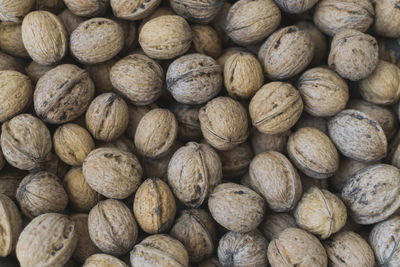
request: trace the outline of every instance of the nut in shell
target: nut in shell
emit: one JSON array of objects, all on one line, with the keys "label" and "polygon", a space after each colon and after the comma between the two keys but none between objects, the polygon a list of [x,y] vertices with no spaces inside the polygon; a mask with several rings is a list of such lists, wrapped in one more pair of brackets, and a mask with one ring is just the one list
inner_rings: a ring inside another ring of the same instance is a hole
[{"label": "nut in shell", "polygon": [[225,151],[217,151],[218,154],[221,160],[223,177],[226,179],[233,179],[238,178],[244,175],[248,170],[249,165],[254,155],[251,148],[250,144],[247,142],[243,142],[245,143],[240,144],[232,149]]},{"label": "nut in shell", "polygon": [[132,1],[126,0],[110,0],[111,7],[113,12],[116,17],[126,20],[130,20],[134,21],[138,20],[143,19],[151,14],[159,5],[163,1],[159,0],[136,0]]},{"label": "nut in shell", "polygon": [[221,9],[224,3],[224,0],[212,0],[202,1],[180,0],[170,0],[170,4],[173,10],[179,15],[183,17],[191,22],[206,24],[210,23],[217,15]]},{"label": "nut in shell", "polygon": [[192,26],[193,39],[193,43],[195,50],[199,53],[204,54],[213,58],[216,59],[221,55],[222,51],[222,44],[217,32],[215,31],[213,27],[206,25],[196,25],[198,24]]},{"label": "nut in shell", "polygon": [[78,238],[77,244],[74,252],[72,256],[76,261],[83,263],[88,258],[92,255],[99,252],[99,250],[94,244],[90,237],[88,229],[88,214],[79,213],[77,214],[71,215],[71,219],[75,222],[75,227]]},{"label": "nut in shell", "polygon": [[271,240],[275,238],[282,232],[288,228],[298,227],[297,226],[295,219],[291,214],[287,213],[282,213],[268,212],[264,218],[263,222],[260,225],[259,229],[268,240]]},{"label": "nut in shell", "polygon": [[7,22],[2,22],[0,25],[0,48],[4,51],[11,55],[18,57],[29,58],[29,55],[25,48],[22,40],[21,23]]},{"label": "nut in shell", "polygon": [[35,0],[1,0],[0,3],[0,19],[1,21],[5,21],[20,22],[24,17],[31,9],[34,5],[35,4]]},{"label": "nut in shell", "polygon": [[85,263],[84,261],[83,267],[106,267],[110,266],[117,267],[128,267],[128,265],[121,260],[116,257],[106,254],[102,254],[98,253],[93,255],[86,259]]},{"label": "nut in shell", "polygon": [[64,0],[64,2],[68,9],[73,13],[78,16],[89,17],[100,16],[104,14],[107,9],[109,4],[109,0],[100,0],[96,1],[90,0]]},{"label": "nut in shell", "polygon": [[0,237],[0,256],[5,257],[9,255],[15,248],[19,236],[23,228],[21,216],[17,207],[12,200],[5,195],[0,193],[0,226],[2,230]]}]

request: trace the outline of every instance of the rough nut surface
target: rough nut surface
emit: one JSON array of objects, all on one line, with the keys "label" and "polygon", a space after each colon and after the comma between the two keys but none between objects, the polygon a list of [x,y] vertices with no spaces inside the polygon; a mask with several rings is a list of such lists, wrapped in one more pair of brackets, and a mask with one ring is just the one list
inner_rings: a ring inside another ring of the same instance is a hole
[{"label": "rough nut surface", "polygon": [[198,53],[206,55],[216,59],[221,55],[222,51],[222,42],[218,34],[213,27],[206,25],[199,25],[197,24],[192,26],[193,40],[193,44],[195,49]]},{"label": "rough nut surface", "polygon": [[110,267],[108,266],[117,267],[128,267],[128,265],[121,260],[113,256],[106,254],[95,254],[86,259],[84,263],[83,267]]},{"label": "rough nut surface", "polygon": [[109,4],[109,0],[64,0],[64,2],[68,9],[73,13],[78,16],[89,17],[99,16],[103,15],[106,11],[108,7]]},{"label": "rough nut surface", "polygon": [[170,4],[173,10],[179,15],[192,22],[206,24],[211,22],[217,15],[221,9],[224,3],[224,0],[203,0],[199,1],[187,0],[169,0]]},{"label": "rough nut surface", "polygon": [[111,7],[113,12],[116,17],[126,20],[133,20],[133,21],[142,19],[150,15],[159,5],[163,1],[159,0],[136,0],[132,1],[126,0],[110,0]]},{"label": "rough nut surface", "polygon": [[312,66],[316,66],[322,63],[327,53],[328,45],[326,38],[326,37],[312,22],[306,21],[300,21],[295,24],[299,29],[304,31],[309,34],[314,44],[314,55],[312,60],[310,64]]},{"label": "rough nut surface", "polygon": [[178,139],[184,141],[184,142],[189,141],[196,141],[201,139],[202,135],[199,118],[199,113],[200,107],[196,106],[181,104],[176,104],[169,108],[174,114],[178,122]]},{"label": "rough nut surface", "polygon": [[347,180],[348,180],[358,171],[372,164],[373,163],[369,163],[357,161],[346,157],[342,157],[340,161],[339,168],[336,174],[329,179],[330,185],[336,190],[340,192],[342,189]]},{"label": "rough nut surface", "polygon": [[25,48],[22,40],[21,23],[7,22],[2,22],[0,25],[0,48],[4,51],[13,56],[20,57],[29,58],[29,55]]},{"label": "rough nut surface", "polygon": [[68,9],[63,9],[65,10],[58,14],[59,19],[61,20],[65,27],[68,34],[69,35],[85,20],[83,17],[80,17],[74,14]]},{"label": "rough nut surface", "polygon": [[110,73],[111,69],[114,65],[116,63],[116,59],[112,59],[110,60],[102,63],[96,64],[86,65],[85,68],[89,73],[95,85],[95,89],[97,94],[108,93],[114,91],[114,88],[111,82],[110,77]]},{"label": "rough nut surface", "polygon": [[285,132],[278,134],[273,135],[265,134],[262,133],[255,128],[253,128],[252,131],[251,135],[250,140],[254,154],[256,155],[268,150],[271,150],[276,151],[282,153],[286,153],[287,140],[288,138],[289,132]]},{"label": "rough nut surface", "polygon": [[85,260],[95,253],[99,253],[99,249],[95,246],[93,242],[90,238],[88,227],[88,214],[79,213],[71,216],[71,218],[75,223],[75,227],[78,238],[77,244],[74,252],[72,256],[75,260],[81,263],[85,262]]},{"label": "rough nut surface", "polygon": [[20,22],[33,6],[35,4],[35,0],[1,0],[0,3],[0,19],[1,21],[5,21]]},{"label": "rough nut surface", "polygon": [[276,0],[277,5],[285,12],[289,13],[298,14],[304,13],[306,11],[312,8],[318,1],[319,0],[301,0],[297,1],[285,0]]},{"label": "rough nut surface", "polygon": [[10,198],[10,199],[15,200],[16,198],[16,192],[19,185],[21,181],[27,174],[27,172],[8,166],[6,166],[1,170],[0,175],[0,194],[3,194]]},{"label": "rough nut surface", "polygon": [[7,70],[9,70],[16,71],[21,73],[25,73],[25,70],[21,63],[18,61],[13,57],[1,51],[0,52],[0,71]]},{"label": "rough nut surface", "polygon": [[0,237],[0,256],[5,257],[9,255],[15,248],[19,236],[23,228],[21,216],[17,207],[11,199],[5,195],[0,193],[0,226],[2,230],[2,233]]},{"label": "rough nut surface", "polygon": [[398,7],[398,2],[391,0],[385,0],[381,1],[374,2],[375,6],[375,21],[373,26],[374,30],[378,35],[392,38],[396,38],[400,37],[400,11]]}]

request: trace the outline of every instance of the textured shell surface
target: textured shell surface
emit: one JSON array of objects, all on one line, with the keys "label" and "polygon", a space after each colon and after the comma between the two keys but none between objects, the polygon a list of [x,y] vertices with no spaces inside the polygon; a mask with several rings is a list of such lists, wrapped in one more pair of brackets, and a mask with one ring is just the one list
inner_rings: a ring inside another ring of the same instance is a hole
[{"label": "textured shell surface", "polygon": [[110,0],[111,7],[113,12],[116,17],[121,18],[127,20],[132,20],[134,21],[142,19],[150,15],[159,5],[163,1],[159,0],[136,0],[132,1],[126,0]]},{"label": "textured shell surface", "polygon": [[205,24],[209,23],[217,16],[223,5],[225,1],[221,0],[170,0],[170,4],[173,10],[179,15],[192,22]]},{"label": "textured shell surface", "polygon": [[3,194],[0,194],[0,226],[2,230],[2,233],[0,237],[0,256],[5,257],[9,255],[15,248],[19,236],[23,228],[22,219],[19,210],[15,204],[10,198]]}]

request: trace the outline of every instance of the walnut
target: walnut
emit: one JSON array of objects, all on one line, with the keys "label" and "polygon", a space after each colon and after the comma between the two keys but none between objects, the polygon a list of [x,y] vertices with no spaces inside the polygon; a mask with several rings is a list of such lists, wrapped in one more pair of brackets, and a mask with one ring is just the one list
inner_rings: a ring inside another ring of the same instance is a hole
[{"label": "walnut", "polygon": [[231,179],[238,178],[245,174],[248,170],[249,165],[253,157],[254,156],[250,145],[248,142],[243,142],[245,143],[240,144],[232,149],[225,151],[217,151],[222,163],[222,169],[223,177],[227,179]]},{"label": "walnut", "polygon": [[111,266],[116,267],[128,267],[128,265],[126,264],[121,260],[113,256],[106,254],[95,254],[86,259],[86,260],[83,266],[84,267],[107,267]]},{"label": "walnut", "polygon": [[79,25],[80,24],[85,21],[85,19],[74,14],[68,9],[66,9],[59,14],[58,15],[59,19],[61,20],[64,25],[66,30],[69,36]]},{"label": "walnut", "polygon": [[201,139],[202,135],[199,118],[199,113],[200,107],[196,106],[181,104],[177,103],[170,107],[170,109],[174,114],[178,122],[178,139],[184,141],[196,141]]},{"label": "walnut", "polygon": [[13,56],[20,57],[29,58],[29,54],[25,48],[22,40],[21,23],[7,22],[2,22],[0,25],[0,48],[4,51]]},{"label": "walnut", "polygon": [[261,223],[259,228],[264,235],[268,240],[271,240],[275,238],[282,232],[288,228],[297,227],[296,222],[293,216],[288,213],[282,213],[268,212],[264,218],[263,222]]},{"label": "walnut", "polygon": [[116,17],[127,20],[139,20],[144,18],[148,16],[158,7],[162,0],[137,0],[133,1],[125,0],[110,0],[111,7],[113,12]]},{"label": "walnut", "polygon": [[197,24],[192,26],[193,39],[193,43],[195,50],[199,53],[204,54],[213,58],[216,59],[221,55],[222,51],[222,43],[218,34],[211,26],[205,25],[199,25]]},{"label": "walnut", "polygon": [[101,16],[105,13],[107,9],[109,4],[109,0],[64,0],[65,4],[69,10],[73,13],[78,16],[89,17]]},{"label": "walnut", "polygon": [[24,17],[31,9],[35,3],[35,0],[1,0],[0,3],[0,20],[3,21],[21,22]]},{"label": "walnut", "polygon": [[116,59],[111,59],[111,60],[97,64],[86,65],[85,68],[87,70],[95,85],[95,89],[97,94],[108,93],[113,92],[114,88],[111,82],[110,77],[110,71],[116,62]]},{"label": "walnut", "polygon": [[65,6],[64,5],[64,1],[62,0],[36,0],[36,5],[35,5],[37,10],[43,10],[51,12],[55,14],[57,14],[61,12]]},{"label": "walnut", "polygon": [[224,0],[213,0],[201,1],[179,0],[170,0],[170,4],[173,10],[179,15],[192,22],[206,24],[211,22],[217,15],[221,9],[224,3]]},{"label": "walnut", "polygon": [[15,71],[22,73],[25,73],[25,70],[21,63],[11,56],[10,56],[7,54],[0,51],[0,71],[6,70],[10,70]]},{"label": "walnut", "polygon": [[251,133],[250,140],[254,154],[257,155],[263,152],[270,150],[276,151],[285,154],[286,152],[287,139],[290,134],[289,132],[285,132],[278,134],[272,135],[268,134],[264,134],[260,132],[255,128],[253,128]]},{"label": "walnut", "polygon": [[[304,31],[308,33],[310,36],[314,44],[314,55],[312,60],[310,64],[312,66],[317,66],[322,63],[325,58],[327,54],[328,45],[327,42],[325,35],[311,22],[305,21],[300,21],[295,24],[299,29]],[[305,0],[308,1],[310,0]]]},{"label": "walnut", "polygon": [[0,193],[0,210],[2,215],[0,221],[1,228],[2,230],[0,250],[0,256],[5,257],[9,255],[14,250],[17,243],[18,238],[23,228],[21,216],[17,207],[12,200],[5,195]]}]

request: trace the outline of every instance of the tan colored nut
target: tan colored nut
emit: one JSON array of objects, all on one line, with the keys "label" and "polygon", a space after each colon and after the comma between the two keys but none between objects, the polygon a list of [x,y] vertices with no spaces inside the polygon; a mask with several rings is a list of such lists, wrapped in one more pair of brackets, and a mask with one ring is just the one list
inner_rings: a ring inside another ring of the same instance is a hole
[{"label": "tan colored nut", "polygon": [[360,80],[358,83],[359,90],[362,97],[369,102],[380,105],[390,105],[394,104],[398,102],[400,98],[400,69],[395,65],[386,61],[380,60],[376,68],[372,74],[364,79]]},{"label": "tan colored nut", "polygon": [[293,216],[288,213],[282,213],[268,212],[265,217],[263,221],[260,225],[260,229],[261,231],[268,240],[271,240],[275,238],[282,232],[288,228],[297,227],[296,222]]},{"label": "tan colored nut", "polygon": [[320,241],[313,235],[303,230],[296,228],[288,228],[281,233],[269,243],[268,250],[268,258],[271,266],[274,267],[289,265],[294,266],[323,267],[328,267],[328,261],[326,252]]},{"label": "tan colored nut", "polygon": [[120,137],[125,131],[128,125],[128,107],[125,101],[118,94],[112,93],[105,93],[96,97],[90,104],[88,108],[85,116],[86,126],[89,131],[95,139],[103,141],[112,141]]},{"label": "tan colored nut", "polygon": [[73,209],[79,212],[89,212],[91,208],[93,208],[101,199],[101,195],[92,189],[86,181],[83,175],[81,167],[72,167],[66,174],[63,180],[63,184],[71,205]]},{"label": "tan colored nut", "polygon": [[334,37],[331,44],[331,48],[328,59],[329,67],[338,73],[342,77],[353,81],[357,81],[365,78],[372,74],[378,64],[378,45],[376,40],[373,36],[354,30],[344,29],[337,33]]},{"label": "tan colored nut", "polygon": [[340,192],[347,181],[348,180],[358,171],[370,165],[371,165],[371,163],[367,163],[354,160],[346,157],[342,157],[340,161],[339,168],[336,174],[329,179],[330,185],[336,190]]},{"label": "tan colored nut", "polygon": [[29,218],[33,218],[45,213],[55,212],[62,213],[68,204],[68,197],[59,178],[55,174],[43,171],[27,175],[20,183],[16,193],[16,197],[23,214]]},{"label": "tan colored nut", "polygon": [[37,10],[43,10],[48,11],[52,13],[57,14],[59,13],[65,8],[63,0],[36,0],[36,5],[35,5]]},{"label": "tan colored nut", "polygon": [[208,206],[212,216],[219,224],[231,231],[240,232],[247,232],[256,229],[263,219],[265,207],[265,201],[261,196],[252,190],[245,186],[233,183],[225,183],[217,186],[210,196],[208,202]]},{"label": "tan colored nut", "polygon": [[19,72],[14,71],[10,70],[0,71],[0,122],[3,122],[17,115],[25,110],[29,105],[31,103],[33,90],[30,79],[25,75]]},{"label": "tan colored nut", "polygon": [[143,19],[148,16],[158,7],[162,0],[136,0],[132,1],[126,0],[110,0],[111,7],[113,12],[116,17],[127,20],[131,20],[133,21]]},{"label": "tan colored nut", "polygon": [[281,19],[281,12],[273,0],[258,0],[254,1],[246,0],[239,0],[229,9],[229,13],[227,14],[225,30],[229,37],[236,43],[240,45],[246,45],[255,44],[261,42],[279,26]]},{"label": "tan colored nut", "polygon": [[157,9],[148,16],[141,20],[141,21],[138,28],[138,32],[139,34],[141,30],[143,26],[143,25],[152,19],[165,15],[176,15],[176,14],[169,5],[165,6],[161,5],[162,6],[157,7]]},{"label": "tan colored nut", "polygon": [[290,133],[289,132],[285,132],[278,134],[273,135],[265,134],[264,134],[260,132],[255,128],[253,128],[251,133],[250,140],[253,151],[255,155],[257,155],[263,152],[270,150],[276,151],[285,154],[286,152],[287,140]]},{"label": "tan colored nut", "polygon": [[237,53],[244,53],[248,52],[245,48],[239,47],[231,47],[224,50],[223,51],[222,55],[217,59],[217,63],[223,67],[224,68],[225,63],[229,57]]},{"label": "tan colored nut", "polygon": [[6,166],[1,170],[0,175],[0,194],[3,194],[15,201],[16,199],[16,192],[19,185],[22,180],[28,173],[25,171],[20,170],[9,166]]},{"label": "tan colored nut", "polygon": [[202,205],[209,195],[214,189],[216,185],[220,183],[222,179],[222,167],[220,158],[214,149],[207,145],[190,142],[178,149],[172,157],[168,166],[168,182],[174,194],[182,203],[191,208],[196,208]]},{"label": "tan colored nut", "polygon": [[[268,242],[262,235],[259,231],[253,231],[246,233],[228,232],[220,239],[217,252],[219,261],[223,266],[267,266],[268,264],[267,252],[268,246]],[[242,248],[239,250],[236,248]]]},{"label": "tan colored nut", "polygon": [[95,254],[86,259],[84,263],[83,267],[111,267],[109,266],[116,267],[128,267],[128,265],[121,260],[113,256],[106,254]]},{"label": "tan colored nut", "polygon": [[211,22],[218,14],[224,4],[223,0],[194,1],[188,0],[170,0],[170,4],[172,8],[178,15],[183,17],[189,21],[196,23],[207,24]]},{"label": "tan colored nut", "polygon": [[318,28],[326,34],[332,36],[344,29],[354,29],[363,32],[367,31],[373,22],[375,13],[371,1],[367,0],[321,0],[316,6],[314,14],[314,22]]},{"label": "tan colored nut", "polygon": [[23,43],[31,58],[38,63],[44,65],[51,65],[58,62],[66,55],[68,48],[68,36],[64,26],[58,17],[51,13],[46,11],[32,11],[23,19],[21,31]]},{"label": "tan colored nut", "polygon": [[82,169],[84,177],[92,189],[109,198],[123,199],[129,196],[134,192],[135,192],[139,185],[142,177],[142,169],[138,160],[134,154],[122,151],[122,150],[114,148],[99,148],[94,150],[88,155],[83,163]]},{"label": "tan colored nut", "polygon": [[218,15],[211,23],[211,24],[216,31],[221,40],[224,47],[229,47],[234,45],[233,41],[230,39],[225,30],[226,28],[226,19],[232,5],[229,1],[224,1],[224,3]]},{"label": "tan colored nut", "polygon": [[94,84],[87,71],[81,69],[75,65],[68,64],[64,64],[56,67],[47,72],[41,77],[37,83],[34,95],[34,108],[39,117],[46,122],[50,123],[59,124],[74,120],[83,114],[86,110],[93,98],[95,89]]},{"label": "tan colored nut", "polygon": [[379,160],[385,157],[387,153],[387,140],[384,132],[380,125],[371,117],[359,111],[350,109],[346,109],[341,112],[331,119],[328,123],[329,136],[338,149],[344,156],[360,161],[367,162],[371,162]]},{"label": "tan colored nut", "polygon": [[137,54],[132,54],[116,62],[116,64],[110,69],[110,80],[114,88],[134,105],[147,105],[153,103],[160,97],[163,92],[164,72],[160,65],[155,61],[145,55]]},{"label": "tan colored nut", "polygon": [[251,148],[250,144],[248,142],[244,142],[230,150],[224,151],[217,151],[218,154],[221,160],[223,177],[226,179],[233,179],[238,178],[245,174],[248,170],[249,165],[254,155]]},{"label": "tan colored nut", "polygon": [[70,49],[73,56],[80,62],[86,64],[94,64],[104,62],[111,59],[121,51],[124,45],[124,33],[122,28],[115,22],[109,19],[103,18],[95,18],[84,21],[71,33],[70,40]]},{"label": "tan colored nut", "polygon": [[222,51],[222,44],[217,32],[211,26],[205,25],[199,25],[197,24],[192,26],[193,39],[193,43],[195,50],[199,53],[204,54],[213,58],[216,59],[221,55]]},{"label": "tan colored nut", "polygon": [[264,85],[252,98],[249,105],[249,111],[252,123],[261,133],[273,135],[274,134],[278,134],[289,130],[298,120],[302,114],[303,106],[303,102],[298,91],[290,83],[276,82],[272,82]]},{"label": "tan colored nut", "polygon": [[290,78],[303,71],[310,63],[314,55],[314,44],[309,34],[295,26],[288,26],[273,33],[261,46],[258,53],[258,58],[264,68],[264,72],[268,78],[277,80]]},{"label": "tan colored nut", "polygon": [[[129,21],[124,19],[118,18],[111,14],[107,17],[113,20],[119,24],[123,30],[124,34],[124,44],[123,48],[120,53],[121,54],[123,55],[133,53],[134,49],[138,50],[136,46],[137,46],[138,42],[137,30],[136,23],[133,21]],[[141,50],[141,54],[144,54]]]},{"label": "tan colored nut", "polygon": [[17,207],[12,200],[5,195],[0,193],[0,210],[1,214],[0,219],[0,224],[2,231],[0,239],[0,256],[5,257],[9,255],[15,248],[19,236],[23,228],[21,216]]},{"label": "tan colored nut", "polygon": [[328,45],[327,42],[325,35],[311,22],[305,21],[300,21],[295,24],[299,29],[304,31],[308,33],[310,36],[314,44],[314,55],[310,65],[315,66],[317,66],[322,63],[325,58],[327,54]]},{"label": "tan colored nut", "polygon": [[210,258],[201,262],[198,266],[201,267],[222,267],[222,266],[219,262],[217,258],[213,257]]},{"label": "tan colored nut", "polygon": [[373,26],[374,30],[378,35],[392,38],[396,38],[400,37],[400,30],[399,32],[400,24],[400,12],[398,7],[398,3],[396,1],[388,0],[384,0],[382,1],[378,1],[374,2],[375,6],[375,21]]},{"label": "tan colored nut", "polygon": [[201,139],[202,135],[199,118],[199,113],[200,107],[196,106],[181,104],[178,103],[173,105],[170,109],[174,114],[178,122],[178,139],[185,142],[190,141],[196,141]]},{"label": "tan colored nut", "polygon": [[249,134],[248,122],[246,109],[238,102],[228,97],[217,97],[209,102],[199,110],[199,118],[202,132],[204,137],[210,145],[219,150],[229,150],[242,143],[245,142]]},{"label": "tan colored nut", "polygon": [[85,21],[85,18],[78,16],[74,14],[68,9],[64,9],[60,14],[58,14],[59,19],[61,20],[65,27],[68,34],[69,36],[79,25],[80,24]]},{"label": "tan colored nut", "polygon": [[21,267],[37,266],[50,267],[62,267],[70,258],[73,253],[76,246],[78,237],[75,227],[75,222],[65,215],[56,213],[47,213],[34,218],[24,229],[19,237],[16,249],[16,254]]},{"label": "tan colored nut", "polygon": [[154,59],[171,59],[181,55],[188,51],[191,45],[193,36],[189,25],[183,17],[172,15],[165,15],[153,19],[144,24],[144,25],[139,33],[139,42],[145,54]]},{"label": "tan colored nut", "polygon": [[0,48],[4,51],[13,56],[20,57],[29,58],[29,55],[25,48],[22,40],[21,23],[7,22],[2,22],[0,25]]},{"label": "tan colored nut", "polygon": [[284,12],[292,14],[300,14],[305,12],[313,7],[318,1],[319,0],[302,0],[298,1],[284,0],[277,0],[276,2],[277,4]]},{"label": "tan colored nut", "polygon": [[105,253],[117,256],[124,254],[131,250],[136,242],[138,231],[138,227],[134,217],[130,209],[123,203],[117,200],[111,199],[99,202],[90,212],[88,219],[88,226],[90,238],[99,249]]},{"label": "tan colored nut", "polygon": [[114,91],[114,88],[110,80],[110,71],[112,67],[116,63],[116,59],[111,59],[111,60],[101,63],[98,64],[86,65],[85,68],[89,73],[95,85],[95,89],[97,94],[109,93],[110,92]]},{"label": "tan colored nut", "polygon": [[109,0],[64,0],[64,2],[68,9],[73,13],[78,16],[89,17],[101,16],[105,13],[107,9],[109,4]]},{"label": "tan colored nut", "polygon": [[0,71],[9,70],[16,71],[21,73],[25,73],[25,70],[21,63],[16,60],[16,59],[9,55],[0,51]]},{"label": "tan colored nut", "polygon": [[0,20],[3,21],[21,22],[26,14],[29,12],[35,3],[35,0],[1,0],[0,3]]},{"label": "tan colored nut", "polygon": [[21,114],[2,124],[1,139],[1,148],[5,158],[9,164],[17,168],[25,170],[32,170],[39,167],[43,163],[49,160],[52,147],[51,137],[49,131],[44,123],[37,118],[29,114]]},{"label": "tan colored nut", "polygon": [[153,109],[159,107],[155,104],[151,104],[153,105],[140,106],[128,105],[128,109],[129,117],[128,125],[126,131],[126,135],[133,140],[136,132],[137,127],[140,121],[146,113]]},{"label": "tan colored nut", "polygon": [[189,267],[189,258],[188,253],[182,243],[175,239],[167,235],[154,234],[146,238],[134,247],[130,254],[130,262],[132,266],[147,266],[151,267],[164,266],[176,266]]},{"label": "tan colored nut", "polygon": [[329,262],[329,266],[336,267],[345,267],[358,266],[371,267],[375,266],[375,260],[373,251],[367,241],[366,241],[359,235],[353,232],[349,231],[343,231],[334,235],[329,239],[324,242],[324,246],[326,250],[328,257]]},{"label": "tan colored nut", "polygon": [[137,127],[134,140],[135,140],[135,145],[139,153],[143,156],[151,158],[158,158],[164,156],[168,151],[174,143],[177,136],[178,131],[178,127],[177,122],[173,113],[165,109],[161,109],[157,108],[152,110],[144,115],[140,121]]},{"label": "tan colored nut", "polygon": [[227,59],[224,65],[224,83],[229,95],[234,98],[241,98],[246,99],[250,98],[261,88],[264,83],[263,69],[257,58],[252,55],[253,54],[240,52],[234,54]]},{"label": "tan colored nut", "polygon": [[223,79],[221,66],[212,58],[201,54],[187,54],[175,60],[169,65],[166,77],[167,90],[173,95],[174,99],[180,103],[187,104],[202,104],[214,98],[221,91]]},{"label": "tan colored nut", "polygon": [[190,261],[193,262],[199,262],[211,256],[214,251],[216,240],[216,225],[212,218],[207,211],[200,209],[184,210],[177,219],[170,232],[171,236],[182,242],[188,252]]},{"label": "tan colored nut", "polygon": [[84,128],[76,124],[70,123],[58,127],[53,136],[54,149],[59,158],[69,165],[74,166],[80,166],[83,162],[86,157],[95,147],[94,141],[88,131]]},{"label": "tan colored nut", "polygon": [[92,255],[100,252],[91,239],[90,239],[88,227],[88,214],[79,214],[75,214],[70,217],[75,223],[75,227],[78,238],[77,244],[74,252],[72,256],[77,262],[83,263],[88,258]]},{"label": "tan colored nut", "polygon": [[147,233],[154,234],[163,232],[169,229],[174,221],[176,210],[176,206],[174,197],[170,189],[166,183],[157,178],[149,178],[141,184],[135,195],[133,210],[136,218],[141,229]]},{"label": "tan colored nut", "polygon": [[386,265],[390,267],[395,267],[400,261],[400,251],[398,245],[398,240],[400,240],[400,216],[393,216],[387,220],[375,225],[370,234],[369,238],[369,242],[371,246],[375,253],[377,261],[380,265]]},{"label": "tan colored nut", "polygon": [[281,153],[274,151],[266,151],[254,157],[250,165],[249,171],[251,188],[264,197],[270,209],[279,212],[286,212],[292,210],[296,205],[302,194],[302,187],[300,178],[296,170],[290,161]]},{"label": "tan colored nut", "polygon": [[33,84],[36,84],[41,77],[47,72],[54,68],[54,66],[41,65],[34,61],[32,61],[28,66],[26,70],[28,76],[31,80]]}]

